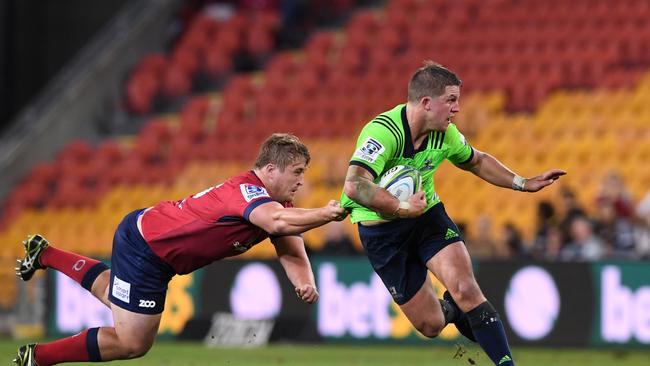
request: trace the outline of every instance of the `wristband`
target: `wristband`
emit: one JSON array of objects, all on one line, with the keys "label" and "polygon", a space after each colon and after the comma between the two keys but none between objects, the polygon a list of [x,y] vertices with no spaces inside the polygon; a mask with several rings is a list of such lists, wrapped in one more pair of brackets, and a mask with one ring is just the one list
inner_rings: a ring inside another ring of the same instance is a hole
[{"label": "wristband", "polygon": [[512,189],[515,190],[520,191],[524,191],[524,187],[527,180],[527,179],[517,175],[515,175],[512,182]]},{"label": "wristband", "polygon": [[399,217],[399,214],[401,210],[403,210],[407,212],[410,210],[410,203],[405,201],[400,201],[398,206],[396,210],[394,212],[392,216],[397,217]]}]

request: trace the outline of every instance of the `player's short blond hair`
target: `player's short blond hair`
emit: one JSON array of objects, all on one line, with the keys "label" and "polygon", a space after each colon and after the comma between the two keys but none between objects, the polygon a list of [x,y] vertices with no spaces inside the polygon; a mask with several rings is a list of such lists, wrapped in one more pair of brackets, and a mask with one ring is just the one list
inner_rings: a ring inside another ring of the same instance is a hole
[{"label": "player's short blond hair", "polygon": [[274,133],[268,138],[262,144],[254,165],[257,170],[269,164],[275,164],[282,172],[288,166],[302,159],[308,164],[310,160],[310,154],[308,149],[295,135],[284,133]]},{"label": "player's short blond hair", "polygon": [[447,86],[458,86],[462,85],[462,81],[455,73],[439,64],[429,60],[424,62],[424,66],[418,69],[412,76],[408,85],[408,102],[418,102],[424,97],[437,97],[444,93]]}]

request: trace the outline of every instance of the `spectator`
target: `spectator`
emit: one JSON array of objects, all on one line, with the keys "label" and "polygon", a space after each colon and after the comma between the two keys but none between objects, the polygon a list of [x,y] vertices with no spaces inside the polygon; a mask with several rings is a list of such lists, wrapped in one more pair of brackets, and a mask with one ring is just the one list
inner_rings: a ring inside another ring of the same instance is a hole
[{"label": "spectator", "polygon": [[505,247],[507,250],[507,257],[511,259],[528,259],[530,256],[527,248],[524,243],[520,232],[512,222],[508,222],[503,226],[504,234],[504,239]]},{"label": "spectator", "polygon": [[622,178],[618,172],[614,171],[610,171],[602,178],[601,185],[596,201],[596,203],[599,207],[603,205],[609,204],[613,205],[615,215],[618,217],[628,219],[632,219],[634,215],[634,205],[630,194],[626,187]]},{"label": "spectator", "polygon": [[604,200],[599,203],[596,215],[596,227],[595,232],[604,242],[608,257],[616,259],[631,259],[635,257],[634,227],[629,217],[618,216],[614,201]]},{"label": "spectator", "polygon": [[562,216],[559,221],[559,227],[563,236],[563,243],[567,243],[570,239],[570,226],[575,217],[587,217],[585,212],[572,189],[563,186],[560,191]]},{"label": "spectator", "polygon": [[548,261],[558,261],[560,258],[560,254],[564,243],[563,240],[563,236],[561,230],[556,226],[552,226],[548,228],[546,236],[544,245],[545,251],[538,257],[535,258]]},{"label": "spectator", "polygon": [[544,258],[547,251],[547,247],[549,231],[556,226],[555,223],[555,208],[550,202],[543,200],[538,203],[537,210],[537,227],[534,239],[533,238],[532,253],[533,257],[540,259]]},{"label": "spectator", "polygon": [[477,234],[472,239],[467,241],[467,247],[472,257],[480,259],[487,259],[499,257],[505,257],[506,255],[503,250],[500,250],[497,243],[492,234],[492,223],[490,217],[486,215],[480,215],[476,222]]},{"label": "spectator", "polygon": [[564,261],[593,261],[601,259],[604,253],[602,241],[594,234],[592,224],[586,216],[578,216],[573,219],[570,224],[570,235],[571,241],[564,247],[560,250],[560,259]]},{"label": "spectator", "polygon": [[360,254],[356,249],[352,241],[346,231],[343,222],[337,222],[333,225],[328,224],[324,226],[324,230],[325,242],[319,254],[330,256],[351,256]]},{"label": "spectator", "polygon": [[639,204],[637,208],[637,213],[638,221],[635,230],[636,253],[638,258],[645,259],[650,259],[650,190]]}]

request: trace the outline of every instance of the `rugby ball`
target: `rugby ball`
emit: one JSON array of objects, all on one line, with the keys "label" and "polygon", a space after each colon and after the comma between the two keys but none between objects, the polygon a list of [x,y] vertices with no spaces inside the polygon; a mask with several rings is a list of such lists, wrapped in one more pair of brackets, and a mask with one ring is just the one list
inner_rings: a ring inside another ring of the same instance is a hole
[{"label": "rugby ball", "polygon": [[386,190],[401,201],[407,201],[409,197],[420,190],[421,186],[421,173],[416,169],[407,165],[398,165],[391,168],[382,175],[381,176],[378,185]]}]

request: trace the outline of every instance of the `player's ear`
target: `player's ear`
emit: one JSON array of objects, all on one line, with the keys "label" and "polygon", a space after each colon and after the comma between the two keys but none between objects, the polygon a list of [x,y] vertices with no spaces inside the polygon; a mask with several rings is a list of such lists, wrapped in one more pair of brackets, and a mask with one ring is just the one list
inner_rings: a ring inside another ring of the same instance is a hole
[{"label": "player's ear", "polygon": [[426,111],[430,111],[431,109],[432,98],[428,96],[423,96],[425,97],[421,98],[420,103],[421,107]]},{"label": "player's ear", "polygon": [[276,165],[272,163],[268,163],[268,164],[264,166],[264,171],[265,169],[266,173],[271,173],[278,169]]}]

